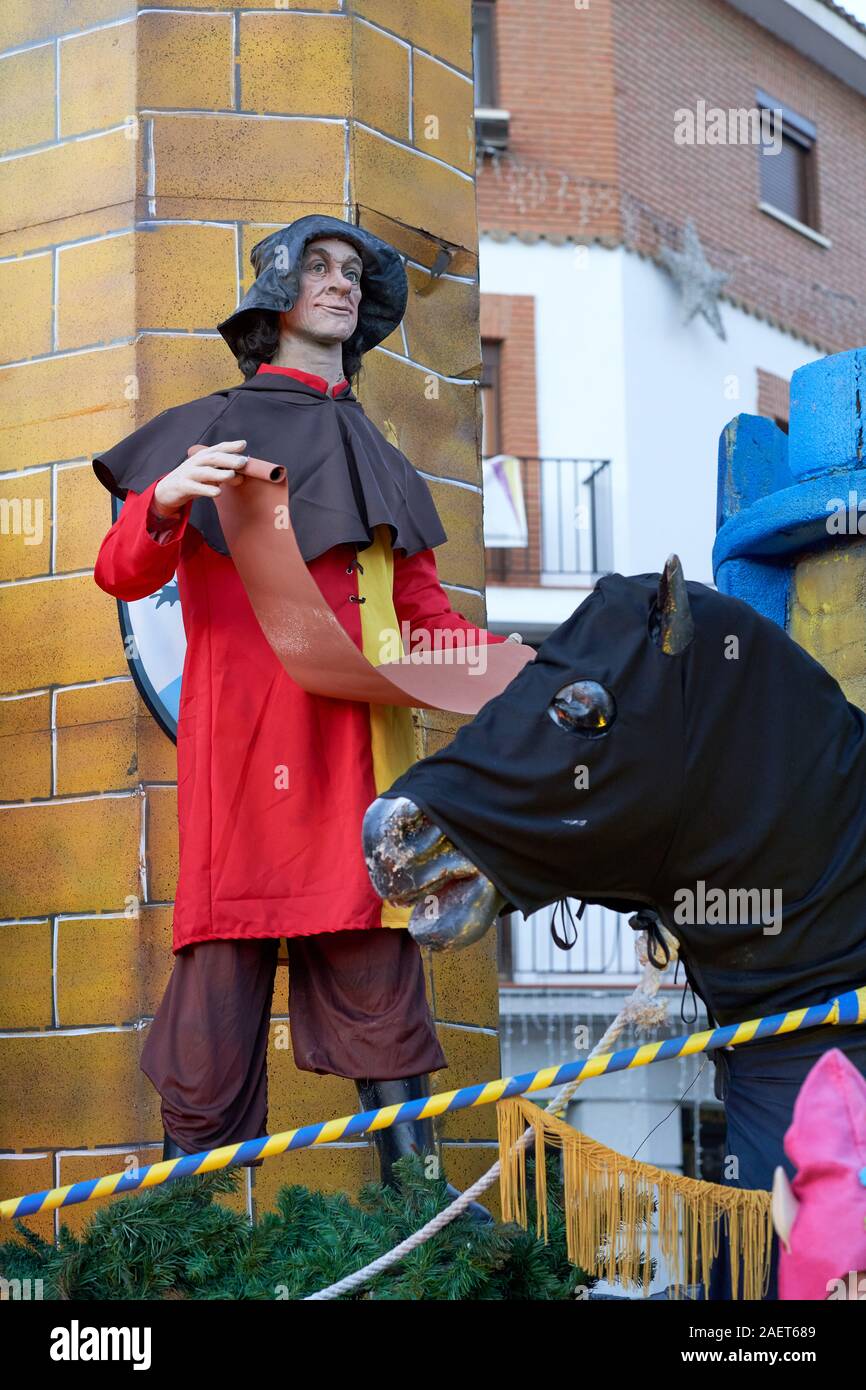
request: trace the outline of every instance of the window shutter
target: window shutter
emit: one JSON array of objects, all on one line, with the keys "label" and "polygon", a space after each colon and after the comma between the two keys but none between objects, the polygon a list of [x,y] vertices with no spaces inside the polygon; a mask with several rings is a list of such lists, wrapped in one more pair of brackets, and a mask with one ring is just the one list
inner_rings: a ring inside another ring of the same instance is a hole
[{"label": "window shutter", "polygon": [[802,223],[809,224],[808,171],[809,150],[792,138],[784,134],[779,154],[774,154],[763,148],[761,152],[761,192],[762,200]]}]

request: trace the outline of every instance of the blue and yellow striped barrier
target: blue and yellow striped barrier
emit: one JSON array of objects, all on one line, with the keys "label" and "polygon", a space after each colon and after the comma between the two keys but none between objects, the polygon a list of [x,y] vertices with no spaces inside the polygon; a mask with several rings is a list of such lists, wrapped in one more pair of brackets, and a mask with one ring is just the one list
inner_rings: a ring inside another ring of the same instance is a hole
[{"label": "blue and yellow striped barrier", "polygon": [[0,1219],[22,1218],[99,1198],[153,1187],[182,1177],[201,1174],[298,1149],[358,1137],[400,1123],[487,1104],[615,1071],[635,1069],[655,1062],[682,1057],[827,1024],[846,1025],[866,1023],[866,985],[820,1005],[669,1039],[466,1087],[375,1110],[367,1111],[158,1163],[146,1167],[0,1201]]}]

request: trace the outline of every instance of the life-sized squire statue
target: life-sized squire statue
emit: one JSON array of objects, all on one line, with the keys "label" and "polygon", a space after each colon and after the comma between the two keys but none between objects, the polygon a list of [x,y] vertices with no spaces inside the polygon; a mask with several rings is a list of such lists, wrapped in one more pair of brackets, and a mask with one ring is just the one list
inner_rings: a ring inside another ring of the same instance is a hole
[{"label": "life-sized squire statue", "polygon": [[[409,769],[366,813],[365,850],[373,881],[383,897],[414,906],[410,929],[416,940],[438,949],[464,945],[481,937],[506,905],[528,914],[567,896],[622,911],[649,910],[677,940],[687,976],[714,1023],[724,1025],[814,1004],[866,983],[866,716],[846,700],[837,682],[778,626],[741,601],[684,579],[678,559],[671,557],[661,575],[603,577],[577,611],[542,644],[536,658],[443,749]],[[726,1101],[727,1153],[738,1160],[735,1186],[770,1190],[777,1164],[794,1173],[782,1147],[799,1088],[818,1056],[833,1046],[866,1075],[866,1028],[842,1026],[782,1036],[715,1053],[717,1094]],[[731,1296],[723,1239],[710,1296]],[[751,909],[743,912],[744,890],[759,890]],[[775,1270],[767,1296],[776,1297]]]},{"label": "life-sized squire statue", "polygon": [[[173,909],[173,974],[142,1051],[142,1067],[160,1094],[166,1159],[267,1133],[267,1049],[279,938],[288,940],[292,1052],[298,1069],[354,1079],[362,1110],[398,1103],[429,1094],[429,1073],[447,1066],[428,1005],[421,952],[406,929],[409,912],[381,902],[370,883],[360,843],[363,811],[415,757],[411,710],[311,694],[291,679],[265,638],[223,533],[215,500],[245,480],[246,458],[264,460],[287,473],[292,527],[301,555],[342,629],[372,661],[383,631],[447,632],[453,644],[503,642],[455,613],[438,579],[434,548],[447,539],[426,481],[366,416],[350,385],[364,354],[395,330],[407,308],[407,275],[397,250],[364,229],[328,216],[311,215],[269,235],[252,249],[256,281],[219,330],[233,352],[244,381],[164,411],[92,461],[99,480],[125,504],[98,551],[94,580],[105,591],[127,602],[154,593],[176,573],[187,641],[177,735],[180,869]],[[382,1130],[377,1136],[383,1181],[393,1182],[392,1164],[405,1152],[433,1151],[432,1121]],[[476,1203],[474,1219],[491,1220]]]}]

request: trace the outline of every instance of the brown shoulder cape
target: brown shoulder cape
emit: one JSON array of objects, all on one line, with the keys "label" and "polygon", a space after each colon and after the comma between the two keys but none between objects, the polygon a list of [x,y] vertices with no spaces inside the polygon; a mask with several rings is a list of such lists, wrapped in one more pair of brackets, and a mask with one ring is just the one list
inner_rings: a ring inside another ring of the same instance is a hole
[{"label": "brown shoulder cape", "polygon": [[[93,456],[92,465],[99,480],[114,495],[124,499],[129,488],[138,493],[184,461],[191,444],[213,445],[225,440],[246,439],[246,453],[286,467],[292,525],[304,560],[308,562],[338,544],[371,545],[375,526],[386,523],[391,529],[392,547],[411,555],[440,544],[447,538],[426,482],[400,450],[390,444],[366,415],[349,386],[336,398],[281,373],[259,373],[243,383],[164,411],[107,450]],[[190,522],[214,550],[229,555],[214,499],[198,497],[191,506]]]}]

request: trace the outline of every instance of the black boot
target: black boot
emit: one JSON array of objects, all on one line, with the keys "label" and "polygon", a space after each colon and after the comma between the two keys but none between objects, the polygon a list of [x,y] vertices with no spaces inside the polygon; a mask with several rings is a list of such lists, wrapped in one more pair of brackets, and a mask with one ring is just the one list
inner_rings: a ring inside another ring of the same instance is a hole
[{"label": "black boot", "polygon": [[[372,1134],[378,1151],[382,1185],[397,1186],[392,1164],[409,1154],[436,1155],[436,1147],[432,1118],[424,1118],[389,1126]],[[359,1080],[355,1082],[363,1111],[373,1110],[427,1097],[430,1093],[428,1074],[422,1074],[408,1078],[384,1080]],[[492,1214],[478,1202],[471,1202],[465,1212],[474,1220],[485,1223],[493,1222]],[[453,1201],[461,1194],[457,1188],[446,1181],[447,1193]]]},{"label": "black boot", "polygon": [[165,1161],[176,1158],[180,1158],[188,1155],[189,1151],[182,1149],[164,1130],[164,1139],[162,1159]]},{"label": "black boot", "polygon": [[[162,1159],[166,1160],[188,1156],[191,1151],[183,1150],[164,1130],[164,1139]],[[235,1166],[255,1167],[262,1166],[264,1162],[262,1158]]]}]

